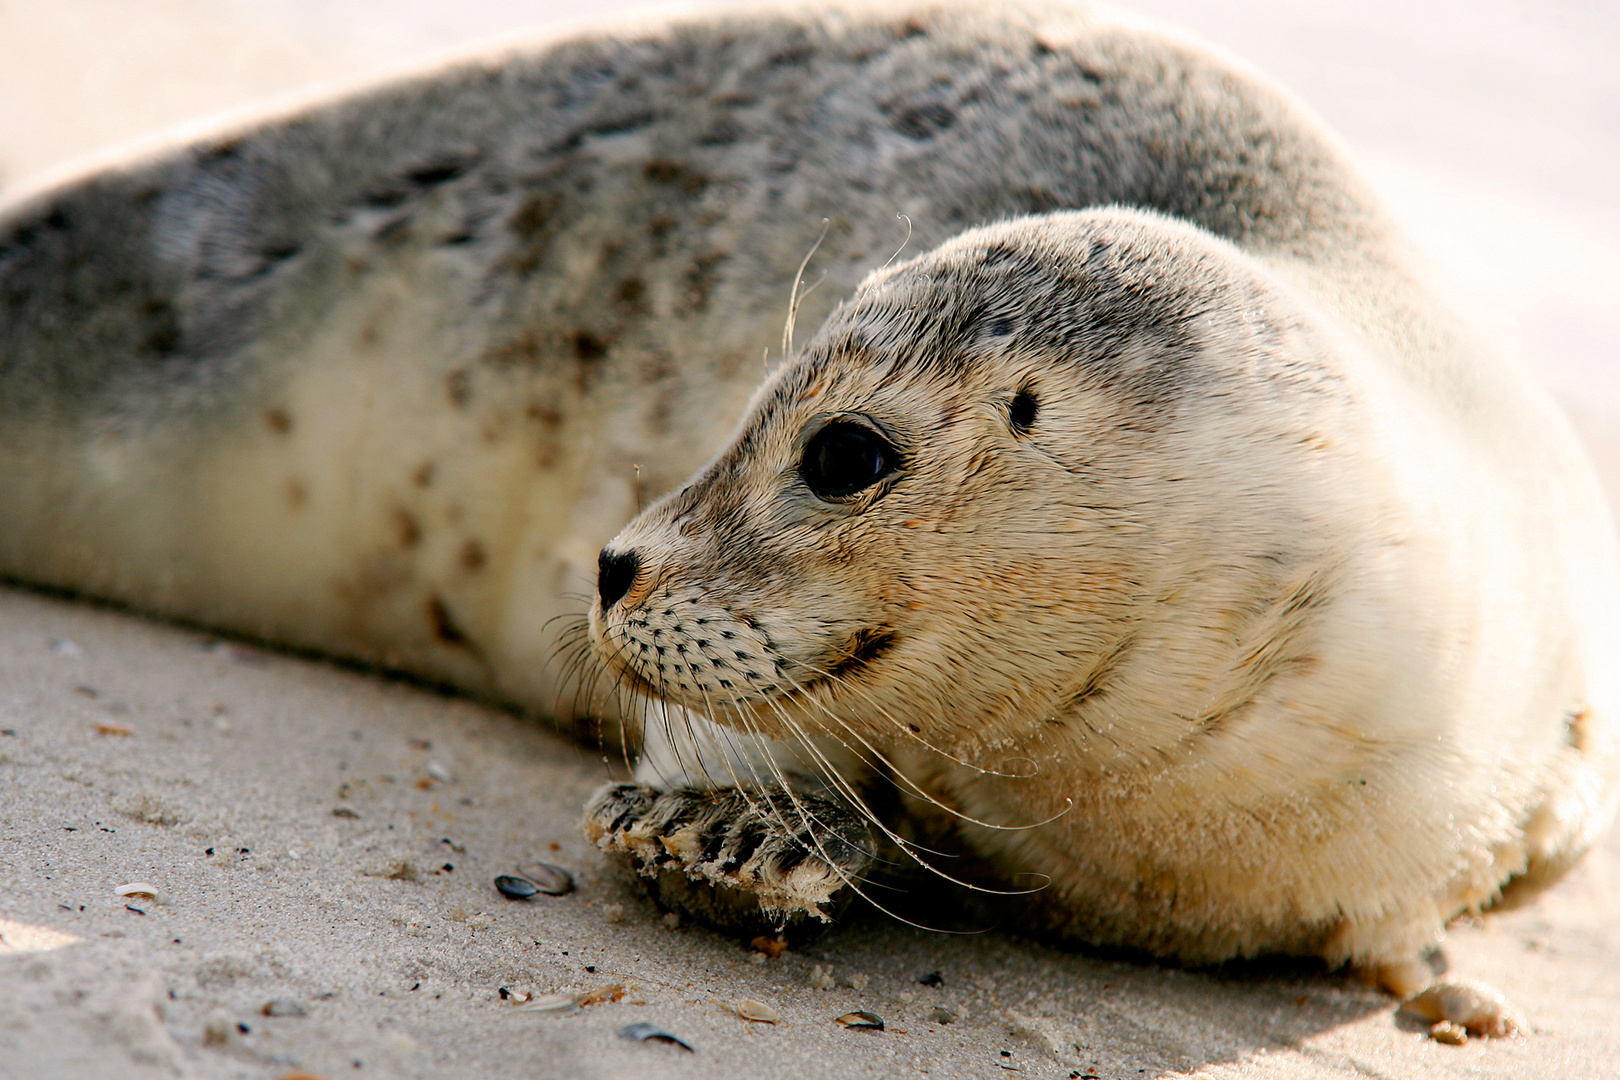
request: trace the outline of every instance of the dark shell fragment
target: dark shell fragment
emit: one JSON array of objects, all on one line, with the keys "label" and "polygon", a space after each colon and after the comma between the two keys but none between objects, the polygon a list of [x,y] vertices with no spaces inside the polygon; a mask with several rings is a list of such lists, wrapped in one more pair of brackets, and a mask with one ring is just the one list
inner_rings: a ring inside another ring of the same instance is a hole
[{"label": "dark shell fragment", "polygon": [[863,1011],[856,1011],[837,1017],[835,1022],[848,1028],[858,1028],[878,1030],[884,1030],[884,1021],[874,1013]]},{"label": "dark shell fragment", "polygon": [[678,1037],[652,1024],[643,1022],[629,1025],[621,1029],[619,1033],[622,1037],[642,1042],[649,1041],[658,1041],[677,1046],[689,1052],[695,1052],[693,1047]]},{"label": "dark shell fragment", "polygon": [[541,891],[540,887],[526,878],[512,875],[503,875],[495,878],[494,883],[497,890],[505,897],[516,900],[529,900]]}]

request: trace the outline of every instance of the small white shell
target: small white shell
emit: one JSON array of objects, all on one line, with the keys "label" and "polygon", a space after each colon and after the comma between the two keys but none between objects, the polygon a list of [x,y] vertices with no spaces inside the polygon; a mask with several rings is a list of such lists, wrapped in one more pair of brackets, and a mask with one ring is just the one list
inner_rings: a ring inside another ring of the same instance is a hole
[{"label": "small white shell", "polygon": [[754,1000],[738,1000],[733,1006],[733,1010],[740,1018],[755,1022],[775,1024],[779,1018],[779,1014],[777,1010],[768,1004]]},{"label": "small white shell", "polygon": [[114,890],[115,894],[121,897],[131,897],[156,898],[157,891],[154,886],[144,882],[135,882],[119,886]]},{"label": "small white shell", "polygon": [[580,996],[576,994],[545,994],[535,996],[523,1003],[514,1007],[519,1011],[550,1013],[571,1011],[580,1007]]}]

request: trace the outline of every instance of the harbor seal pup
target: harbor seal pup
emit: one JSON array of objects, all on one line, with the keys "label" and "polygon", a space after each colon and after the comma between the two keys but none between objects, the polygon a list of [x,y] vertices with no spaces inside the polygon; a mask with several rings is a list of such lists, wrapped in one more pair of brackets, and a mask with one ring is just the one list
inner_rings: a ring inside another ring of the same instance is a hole
[{"label": "harbor seal pup", "polygon": [[[518,48],[236,128],[57,187],[5,210],[0,245],[0,573],[294,646],[380,664],[572,717],[648,726],[641,782],[605,791],[588,816],[602,843],[781,910],[816,910],[860,883],[882,778],[894,786],[876,822],[903,850],[917,830],[973,852],[1052,934],[1197,962],[1282,950],[1375,966],[1410,960],[1452,915],[1557,877],[1613,813],[1614,546],[1610,524],[1565,426],[1523,376],[1475,348],[1330,139],[1277,91],[1191,43],[1066,8],[926,8],[753,14]],[[749,401],[805,247],[826,218],[801,321],[832,320]],[[894,248],[900,212],[931,254],[856,285]],[[556,627],[588,605],[591,650],[552,664]],[[605,547],[640,502],[673,491]]]}]

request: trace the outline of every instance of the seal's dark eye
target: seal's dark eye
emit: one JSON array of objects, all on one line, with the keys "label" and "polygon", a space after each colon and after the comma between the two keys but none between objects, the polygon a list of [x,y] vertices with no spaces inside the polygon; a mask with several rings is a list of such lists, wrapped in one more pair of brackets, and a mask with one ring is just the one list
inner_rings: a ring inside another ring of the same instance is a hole
[{"label": "seal's dark eye", "polygon": [[851,495],[873,484],[900,466],[899,452],[882,436],[864,425],[848,421],[833,421],[816,433],[806,446],[800,466],[801,477],[813,493],[824,499],[836,499]]}]

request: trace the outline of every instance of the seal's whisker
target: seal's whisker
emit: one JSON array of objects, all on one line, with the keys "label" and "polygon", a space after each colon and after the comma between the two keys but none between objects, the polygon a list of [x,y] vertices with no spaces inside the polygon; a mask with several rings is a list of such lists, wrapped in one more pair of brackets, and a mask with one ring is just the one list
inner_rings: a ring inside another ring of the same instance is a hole
[{"label": "seal's whisker", "polygon": [[[925,867],[926,862],[918,858],[915,852],[922,851],[942,857],[952,857],[950,853],[932,850],[905,839],[893,832],[867,804],[855,786],[821,750],[781,703],[767,701],[768,705],[776,714],[780,722],[794,734],[796,746],[802,749],[814,759],[815,771],[892,842]],[[892,764],[880,758],[885,767],[892,769]]]},{"label": "seal's whisker", "polygon": [[[846,800],[917,864],[944,879],[974,891],[995,892],[959,880],[941,871],[916,855],[909,845],[889,829],[862,800],[834,765],[823,757],[820,773],[839,790]],[[905,917],[871,896],[865,887],[866,883],[849,874],[824,847],[816,829],[810,829],[807,834],[823,861],[852,892],[883,914],[913,928],[939,933],[968,935],[987,932],[983,930],[967,931],[931,926]],[[776,773],[780,787],[802,819],[810,823],[821,824],[820,820],[800,801],[786,777],[772,759],[767,758]],[[818,753],[793,720],[784,711],[779,713],[779,718],[794,729],[801,745],[814,754]],[[779,811],[773,806],[774,815],[782,826],[792,830]],[[870,856],[876,860],[876,852],[869,852]]]},{"label": "seal's whisker", "polygon": [[830,227],[830,218],[823,218],[821,231],[817,239],[805,256],[797,270],[790,294],[787,316],[784,327],[782,342],[782,350],[784,363],[792,358],[793,350],[793,337],[799,306],[802,300],[799,290],[805,269],[824,240]]},{"label": "seal's whisker", "polygon": [[[552,709],[555,714],[576,717],[593,713],[595,680],[600,676],[600,668],[593,660],[593,654],[583,623],[565,626],[543,663],[542,670],[546,672],[556,671]],[[562,696],[571,689],[571,701],[567,709],[563,708]]]},{"label": "seal's whisker", "polygon": [[[760,752],[760,758],[772,774],[774,782],[771,786],[785,794],[802,821],[821,828],[806,829],[806,834],[823,861],[844,884],[862,896],[857,879],[845,870],[824,846],[820,836],[834,832],[831,824],[823,821],[797,797],[792,781],[782,769],[764,738],[739,709],[737,719],[751,734]],[[774,802],[766,800],[770,815],[785,832],[791,835],[797,831]],[[744,791],[744,797],[754,809],[751,793]],[[876,859],[876,853],[867,851],[867,856]]]},{"label": "seal's whisker", "polygon": [[[750,785],[760,786],[762,782],[754,771],[753,764],[731,740],[737,733],[728,725],[713,722],[713,727],[727,742],[730,753],[723,753],[722,757],[733,786],[743,792],[746,803],[752,811],[756,809],[749,792]],[[768,761],[772,758],[758,734],[744,723],[742,735],[752,738],[761,759]],[[736,771],[735,758],[743,756],[750,774],[750,783],[746,785]],[[700,685],[699,689],[705,701],[705,717],[711,719],[715,716],[715,707],[706,688]],[[711,779],[704,765],[706,779]],[[687,730],[691,730],[689,718]],[[739,713],[739,721],[744,720]],[[694,733],[693,742],[697,741]]]},{"label": "seal's whisker", "polygon": [[[660,672],[658,685],[655,687],[656,695],[652,700],[664,737],[670,748],[675,760],[676,767],[681,777],[697,775],[701,768],[701,753],[699,753],[699,769],[690,768],[683,758],[680,743],[675,737],[669,714],[669,705],[666,680]],[[674,780],[660,775],[666,787],[680,786],[680,778]],[[646,753],[641,756],[644,763],[648,760]],[[655,770],[660,764],[654,761]]]},{"label": "seal's whisker", "polygon": [[[886,720],[905,736],[947,760],[982,775],[1011,779],[1027,779],[1038,774],[1038,764],[1036,773],[1013,773],[996,770],[970,763],[936,746],[893,716],[869,694],[831,671],[818,669],[800,661],[801,665],[827,683],[859,695],[882,718]],[[785,676],[797,696],[816,706],[873,752],[884,765],[892,767],[892,763],[824,703],[817,699],[810,688],[796,683]],[[977,821],[973,823],[1004,830],[1032,829],[1067,814],[1067,809],[1041,822],[1017,826],[996,826]],[[937,802],[918,789],[916,793],[938,806]],[[900,770],[893,770],[910,785],[914,787]],[[1025,758],[1009,758],[1008,760],[1032,760]],[[957,816],[962,816],[958,811],[951,811]]]},{"label": "seal's whisker", "polygon": [[[1072,799],[1065,799],[1065,808],[1044,820],[1021,825],[1000,825],[980,820],[942,802],[929,793],[898,768],[877,748],[826,704],[816,699],[813,694],[801,691],[802,699],[814,705],[831,720],[855,739],[882,764],[890,778],[901,782],[916,795],[942,811],[960,820],[997,831],[1020,831],[1037,828],[1057,820],[1069,813],[1073,808]],[[1009,775],[980,770],[984,774],[1002,776]]]},{"label": "seal's whisker", "polygon": [[949,853],[934,851],[902,837],[884,822],[865,802],[854,787],[831,762],[820,753],[791,717],[783,711],[777,715],[794,731],[802,746],[819,760],[823,767],[823,774],[843,797],[869,820],[879,832],[922,868],[942,879],[974,892],[1004,896],[1026,895],[1040,889],[1014,890],[1000,890],[976,884],[947,873],[923,857],[919,852],[945,857],[952,857]]},{"label": "seal's whisker", "polygon": [[913,233],[913,222],[907,214],[897,212],[896,217],[906,222],[906,235],[899,246],[877,272],[880,273],[894,263],[909,243]]},{"label": "seal's whisker", "polygon": [[[656,699],[642,689],[643,681],[634,679],[618,642],[614,642],[611,629],[606,629],[602,638],[618,662],[613,665],[615,676],[612,694],[622,716],[639,718],[643,728],[642,737],[647,721],[647,715]],[[621,754],[627,772],[634,773],[634,764],[629,757],[629,740],[621,740]]]},{"label": "seal's whisker", "polygon": [[[900,736],[916,743],[952,763],[982,775],[1014,779],[1028,778],[1023,774],[1006,773],[967,761],[936,745],[911,726],[899,720],[868,692],[832,671],[816,667],[801,660],[792,662],[804,668],[819,679],[843,691],[857,694],[882,719],[891,724]],[[794,691],[809,697],[813,689],[793,682]],[[779,652],[771,650],[780,661],[789,661]]]}]

